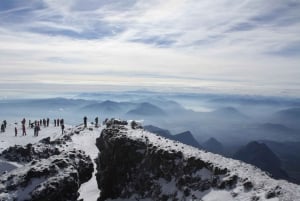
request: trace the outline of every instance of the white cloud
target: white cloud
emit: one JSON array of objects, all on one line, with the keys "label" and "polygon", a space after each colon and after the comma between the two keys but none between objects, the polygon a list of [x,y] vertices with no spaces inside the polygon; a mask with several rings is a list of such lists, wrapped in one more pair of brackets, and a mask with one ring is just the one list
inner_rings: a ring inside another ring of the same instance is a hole
[{"label": "white cloud", "polygon": [[[0,50],[1,80],[12,83],[18,81],[29,82],[66,83],[79,83],[100,84],[117,82],[135,85],[139,84],[149,85],[156,83],[165,86],[175,86],[200,87],[206,84],[203,80],[212,79],[216,85],[212,84],[206,86],[232,88],[236,87],[242,91],[250,84],[261,83],[259,87],[269,89],[271,94],[276,91],[292,88],[297,85],[300,75],[299,65],[300,61],[300,48],[294,48],[291,53],[288,49],[300,43],[299,35],[300,31],[300,14],[296,12],[300,7],[297,1],[290,0],[285,2],[278,0],[268,2],[243,0],[239,1],[220,0],[216,1],[202,0],[169,0],[163,1],[155,0],[125,1],[121,3],[117,1],[108,2],[89,0],[85,6],[81,1],[72,1],[44,0],[46,7],[30,11],[26,15],[25,23],[11,22],[3,23],[0,33]],[[0,12],[0,19],[8,15],[12,17],[19,7],[12,10]],[[215,82],[219,80],[237,80],[227,85],[223,82]],[[130,78],[133,73],[137,78]],[[160,78],[152,78],[157,74]],[[37,80],[38,75],[43,78]],[[200,79],[188,79],[191,77]],[[244,85],[240,82],[245,80]]]}]

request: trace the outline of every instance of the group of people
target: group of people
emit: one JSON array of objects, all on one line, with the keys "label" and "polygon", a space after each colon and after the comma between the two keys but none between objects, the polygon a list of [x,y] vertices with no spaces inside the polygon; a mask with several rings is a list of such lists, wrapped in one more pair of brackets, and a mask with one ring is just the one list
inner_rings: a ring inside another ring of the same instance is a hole
[{"label": "group of people", "polygon": [[[98,128],[99,126],[99,119],[97,116],[95,119],[95,127]],[[86,129],[87,125],[87,117],[86,116],[83,118],[84,122],[84,126]]]},{"label": "group of people", "polygon": [[[50,120],[49,118],[46,118],[42,119],[33,121],[29,120],[28,123],[29,128],[34,129],[34,136],[38,136],[41,129],[41,126],[48,127],[49,127]],[[58,119],[54,119],[54,127],[61,127],[62,133],[63,135],[65,127],[64,120],[65,119],[61,119],[57,118]],[[22,136],[26,136],[27,135],[26,130],[26,120],[24,117],[21,122],[22,126]],[[7,126],[7,122],[8,121],[4,120],[1,125],[1,132],[5,132],[6,126]],[[99,119],[97,116],[95,119],[95,127],[98,128],[99,126]],[[87,126],[87,119],[86,115],[83,119],[85,129]],[[18,134],[17,123],[15,123],[15,136],[19,135]]]},{"label": "group of people", "polygon": [[[39,134],[40,129],[41,131],[41,126],[48,127],[49,127],[50,121],[50,119],[48,118],[43,118],[45,119],[36,120],[32,122],[33,121],[29,120],[29,128],[35,129],[34,130],[34,136],[38,136]],[[65,127],[64,123],[64,119],[55,119],[54,121],[54,125],[55,127],[60,125],[62,130],[62,135],[64,132]],[[26,120],[24,117],[22,121],[21,120],[22,128],[22,136],[26,136],[27,135],[26,130],[26,125],[25,127],[26,121]],[[15,127],[15,136],[17,136],[18,132],[18,130],[16,126]]]}]

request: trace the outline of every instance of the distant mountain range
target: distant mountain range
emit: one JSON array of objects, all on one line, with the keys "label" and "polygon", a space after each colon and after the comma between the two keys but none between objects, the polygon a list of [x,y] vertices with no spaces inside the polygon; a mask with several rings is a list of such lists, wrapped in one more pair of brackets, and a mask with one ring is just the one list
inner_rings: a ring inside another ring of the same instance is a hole
[{"label": "distant mountain range", "polygon": [[157,106],[153,105],[154,104],[146,103],[147,102],[139,104],[138,104],[136,108],[131,110],[126,113],[126,115],[133,116],[165,116],[167,115],[165,111]]},{"label": "distant mountain range", "polygon": [[271,150],[266,144],[254,141],[249,143],[236,152],[233,156],[233,158],[237,159],[256,166],[263,170],[268,172],[271,173],[274,178],[280,179],[288,179],[288,177],[287,173],[282,170],[281,165],[281,161]]},{"label": "distant mountain range", "polygon": [[237,109],[233,107],[222,107],[224,108],[220,108],[209,113],[209,115],[215,117],[226,117],[227,121],[228,119],[237,120],[243,120],[249,118],[244,114],[242,113]]},{"label": "distant mountain range", "polygon": [[265,141],[260,141],[262,142],[268,146],[281,160],[283,169],[287,172],[290,177],[290,181],[300,184],[300,154],[299,156],[300,150],[300,141],[296,142],[285,142]]},{"label": "distant mountain range", "polygon": [[178,141],[185,144],[198,148],[202,148],[201,146],[190,131],[186,131],[175,135],[172,135],[169,130],[159,128],[152,125],[148,125],[144,126],[144,129],[148,131],[156,134],[169,139]]},{"label": "distant mountain range", "polygon": [[282,123],[296,129],[300,129],[300,107],[295,107],[297,108],[290,108],[282,110],[281,110],[277,112],[273,115],[272,120],[277,123]]}]

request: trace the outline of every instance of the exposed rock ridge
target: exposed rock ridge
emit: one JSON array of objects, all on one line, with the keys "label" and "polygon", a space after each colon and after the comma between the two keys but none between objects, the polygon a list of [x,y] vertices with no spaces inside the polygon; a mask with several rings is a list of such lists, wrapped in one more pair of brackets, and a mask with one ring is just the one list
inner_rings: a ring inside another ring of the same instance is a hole
[{"label": "exposed rock ridge", "polygon": [[216,192],[225,192],[229,194],[231,200],[263,200],[271,198],[276,198],[283,201],[300,200],[299,194],[300,190],[299,186],[287,182],[272,179],[264,172],[254,167],[232,159],[228,159],[221,156],[203,151],[156,135],[145,131],[142,129],[133,129],[125,123],[115,122],[110,124],[102,131],[101,135],[97,140],[96,144],[100,152],[97,161],[97,172],[96,176],[101,193],[99,200],[114,199],[118,198],[132,200],[184,200],[201,199],[208,194]]}]

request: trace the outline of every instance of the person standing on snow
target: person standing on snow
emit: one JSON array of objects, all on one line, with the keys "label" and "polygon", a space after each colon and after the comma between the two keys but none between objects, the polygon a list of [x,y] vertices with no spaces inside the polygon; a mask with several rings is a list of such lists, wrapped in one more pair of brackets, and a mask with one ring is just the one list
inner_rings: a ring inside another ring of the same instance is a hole
[{"label": "person standing on snow", "polygon": [[97,116],[95,119],[95,127],[98,128],[98,120],[99,120]]},{"label": "person standing on snow", "polygon": [[23,131],[22,135],[25,136],[26,136],[26,131],[25,124],[23,124],[22,127],[22,133]]},{"label": "person standing on snow", "polygon": [[87,125],[87,117],[86,116],[82,119],[84,119],[84,126],[86,129]]},{"label": "person standing on snow", "polygon": [[17,127],[15,125],[15,137],[17,137]]},{"label": "person standing on snow", "polygon": [[21,120],[22,125],[24,125],[25,127],[26,119],[24,117],[22,121]]},{"label": "person standing on snow", "polygon": [[5,121],[4,119],[3,124],[5,129],[6,129],[7,123],[6,119]]},{"label": "person standing on snow", "polygon": [[64,134],[64,130],[65,128],[64,124],[61,124],[62,134]]},{"label": "person standing on snow", "polygon": [[3,122],[1,125],[1,132],[5,132],[5,128]]}]

